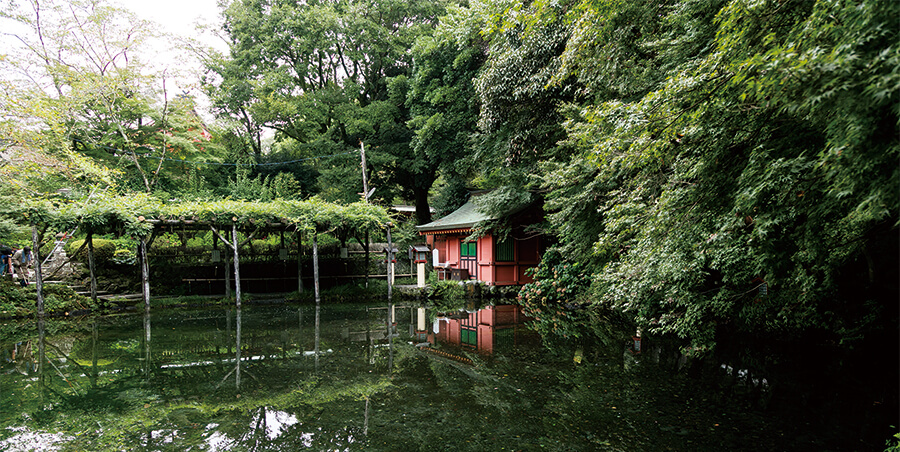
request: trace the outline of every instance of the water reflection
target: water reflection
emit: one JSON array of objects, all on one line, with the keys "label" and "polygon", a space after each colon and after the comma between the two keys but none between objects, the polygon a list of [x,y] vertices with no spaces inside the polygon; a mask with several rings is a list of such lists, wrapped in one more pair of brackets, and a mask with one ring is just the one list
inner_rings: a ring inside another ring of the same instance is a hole
[{"label": "water reflection", "polygon": [[740,367],[721,369],[717,378],[700,381],[683,375],[681,354],[649,344],[637,355],[625,333],[619,345],[608,349],[587,342],[542,345],[526,327],[527,320],[515,306],[468,307],[463,311],[437,312],[424,306],[387,303],[379,306],[285,306],[186,311],[156,311],[151,315],[126,315],[88,320],[21,323],[5,331],[13,340],[0,342],[0,450],[103,450],[110,443],[123,450],[434,450],[497,450],[504,447],[526,450],[731,450],[752,449],[803,450],[793,438],[804,438],[813,446],[828,445],[835,432],[803,430],[790,420],[803,416],[778,416],[753,404],[751,393],[728,390],[728,382],[743,375]]},{"label": "water reflection", "polygon": [[[497,347],[514,348],[526,337],[534,338],[534,334],[524,327],[526,321],[531,320],[521,313],[521,308],[516,305],[499,305],[476,309],[461,310],[454,313],[439,313],[434,320],[431,332],[425,334],[423,339],[432,344],[438,343],[454,345],[469,350],[488,355],[493,354]],[[418,333],[424,330],[425,310],[421,308],[417,313],[417,335],[422,336]]]}]

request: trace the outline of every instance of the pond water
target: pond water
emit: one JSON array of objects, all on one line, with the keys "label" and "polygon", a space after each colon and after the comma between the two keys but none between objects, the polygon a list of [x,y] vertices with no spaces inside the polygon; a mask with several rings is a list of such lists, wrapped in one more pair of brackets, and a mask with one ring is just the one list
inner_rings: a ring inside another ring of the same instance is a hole
[{"label": "pond water", "polygon": [[627,337],[615,345],[547,345],[527,329],[526,320],[514,306],[492,306],[442,314],[416,305],[366,305],[304,306],[276,305],[227,309],[171,310],[93,318],[5,323],[4,332],[15,339],[0,346],[0,450],[376,450],[558,450],[562,451],[597,450],[867,450],[859,438],[770,409],[767,379],[725,366],[706,376],[688,375],[683,358],[654,347],[637,354]]}]

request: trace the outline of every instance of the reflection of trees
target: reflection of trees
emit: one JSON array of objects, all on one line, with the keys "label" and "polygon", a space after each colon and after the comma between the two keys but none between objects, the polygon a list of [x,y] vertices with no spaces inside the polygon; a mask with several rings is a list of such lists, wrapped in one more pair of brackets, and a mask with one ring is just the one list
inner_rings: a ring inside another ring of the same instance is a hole
[{"label": "reflection of trees", "polygon": [[[45,403],[53,408],[41,411],[37,386],[22,394],[31,406],[27,411],[41,413],[42,424],[78,434],[71,446],[89,448],[90,443],[109,440],[138,447],[162,447],[166,444],[198,444],[217,439],[238,448],[346,448],[364,441],[368,428],[379,424],[385,408],[381,396],[394,390],[388,370],[392,364],[399,371],[414,353],[414,349],[405,351],[383,334],[373,333],[371,341],[355,342],[343,332],[383,329],[387,322],[384,310],[346,316],[320,309],[320,332],[316,336],[309,306],[280,312],[250,310],[176,314],[163,311],[150,316],[126,316],[100,319],[68,329],[79,333],[65,335],[66,346],[57,335],[45,341],[47,359],[55,364],[45,368]],[[240,371],[240,385],[218,385],[225,378],[234,378]],[[27,380],[17,378],[12,384],[24,389]],[[29,348],[29,356],[37,355],[36,339]],[[316,342],[320,353],[316,366]]]}]

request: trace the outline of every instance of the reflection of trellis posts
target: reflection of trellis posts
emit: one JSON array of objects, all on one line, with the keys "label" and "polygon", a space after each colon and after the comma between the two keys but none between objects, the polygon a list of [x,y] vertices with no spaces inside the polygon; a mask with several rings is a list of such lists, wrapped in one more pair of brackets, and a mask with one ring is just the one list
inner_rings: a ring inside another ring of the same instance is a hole
[{"label": "reflection of trellis posts", "polygon": [[319,352],[320,330],[320,288],[318,260],[318,252],[317,241],[318,227],[314,233],[312,242],[313,248],[314,287],[316,307],[315,316],[315,335],[314,352],[315,372],[318,373],[319,365]]},{"label": "reflection of trellis posts", "polygon": [[40,393],[41,395],[41,404],[43,407],[45,394],[45,390],[47,387],[44,370],[46,361],[47,360],[45,350],[45,332],[44,317],[40,316],[38,319],[38,365],[37,369],[39,385],[41,389]]},{"label": "reflection of trellis posts", "polygon": [[98,351],[98,326],[95,318],[92,322],[92,360],[91,381],[91,386],[96,388],[97,384],[98,374],[98,357],[97,359]]},{"label": "reflection of trellis posts", "polygon": [[[241,331],[242,324],[241,317],[241,309],[236,307],[235,314],[235,365],[233,369],[225,375],[217,387],[217,388],[223,384],[233,373],[235,376],[235,387],[238,391],[241,386],[241,371],[242,354]],[[230,318],[231,311],[228,311],[227,316],[227,328],[230,333]],[[255,380],[258,380],[252,374],[245,370],[244,371],[246,374]]]},{"label": "reflection of trellis posts", "polygon": [[144,333],[142,342],[143,361],[144,369],[143,367],[144,377],[149,381],[151,373],[151,323],[149,310],[145,310],[143,317],[143,323]]},{"label": "reflection of trellis posts", "polygon": [[364,426],[364,436],[368,436],[369,414],[369,398],[367,395],[365,398]]},{"label": "reflection of trellis posts", "polygon": [[315,330],[314,357],[315,373],[318,373],[319,369],[320,337],[320,307],[318,302],[316,306],[315,317]]}]

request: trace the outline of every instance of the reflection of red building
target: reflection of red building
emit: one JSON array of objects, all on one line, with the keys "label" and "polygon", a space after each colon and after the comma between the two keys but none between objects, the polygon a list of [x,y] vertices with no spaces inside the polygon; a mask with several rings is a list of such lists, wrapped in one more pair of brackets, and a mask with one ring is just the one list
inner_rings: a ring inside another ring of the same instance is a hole
[{"label": "reflection of red building", "polygon": [[523,325],[525,321],[531,319],[521,313],[521,308],[516,305],[503,305],[499,306],[490,306],[473,312],[461,311],[457,314],[445,317],[439,317],[435,323],[435,331],[428,335],[428,341],[433,344],[437,342],[455,345],[476,350],[481,353],[490,354],[497,348],[513,347],[519,344],[521,338],[527,331]]}]

